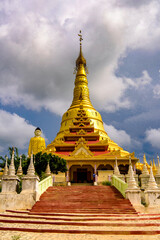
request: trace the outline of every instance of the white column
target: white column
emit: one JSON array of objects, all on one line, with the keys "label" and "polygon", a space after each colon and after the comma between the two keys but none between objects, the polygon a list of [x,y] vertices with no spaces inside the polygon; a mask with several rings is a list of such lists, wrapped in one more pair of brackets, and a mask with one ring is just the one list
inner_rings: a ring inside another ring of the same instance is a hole
[{"label": "white column", "polygon": [[97,179],[98,181],[97,177],[98,179],[97,174],[97,167],[95,163],[94,170],[95,178],[94,185],[97,185]]}]

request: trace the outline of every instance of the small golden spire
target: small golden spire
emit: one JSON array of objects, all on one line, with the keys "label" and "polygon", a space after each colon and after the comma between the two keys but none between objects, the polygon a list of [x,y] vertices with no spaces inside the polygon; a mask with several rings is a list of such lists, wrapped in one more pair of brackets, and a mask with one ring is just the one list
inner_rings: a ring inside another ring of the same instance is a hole
[{"label": "small golden spire", "polygon": [[156,168],[155,162],[153,157],[153,169],[157,169]]},{"label": "small golden spire", "polygon": [[143,159],[143,163],[147,163],[146,158],[146,156],[144,152]]}]

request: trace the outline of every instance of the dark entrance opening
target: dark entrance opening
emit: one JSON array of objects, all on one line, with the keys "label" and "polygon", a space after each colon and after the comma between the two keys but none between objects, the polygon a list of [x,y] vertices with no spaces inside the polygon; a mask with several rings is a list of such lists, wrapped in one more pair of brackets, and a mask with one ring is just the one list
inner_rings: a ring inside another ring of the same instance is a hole
[{"label": "dark entrance opening", "polygon": [[94,170],[92,166],[88,165],[84,165],[82,166],[78,165],[74,165],[70,168],[69,172],[70,170],[70,181],[73,183],[92,183],[93,181],[93,174]]},{"label": "dark entrance opening", "polygon": [[77,183],[86,183],[91,181],[91,172],[86,170],[88,169],[86,168],[77,168]]}]

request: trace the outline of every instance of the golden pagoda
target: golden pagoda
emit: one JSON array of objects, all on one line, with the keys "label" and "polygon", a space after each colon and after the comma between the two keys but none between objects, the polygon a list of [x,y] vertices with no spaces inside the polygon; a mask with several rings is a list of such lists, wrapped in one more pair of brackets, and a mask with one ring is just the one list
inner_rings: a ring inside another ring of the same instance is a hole
[{"label": "golden pagoda", "polygon": [[50,153],[57,155],[67,160],[68,175],[69,181],[76,182],[90,182],[94,181],[94,176],[102,170],[109,170],[113,172],[116,157],[118,161],[118,165],[120,165],[120,171],[123,172],[123,171],[127,173],[129,162],[129,158],[130,156],[133,164],[134,164],[139,160],[134,157],[134,153],[130,153],[124,150],[113,141],[108,136],[104,129],[103,122],[100,113],[93,107],[89,96],[89,92],[87,76],[87,71],[86,60],[83,55],[82,50],[82,37],[81,32],[77,35],[80,37],[80,52],[78,57],[76,61],[76,66],[75,71],[76,75],[75,80],[75,84],[72,103],[70,107],[63,115],[60,129],[56,137],[53,142],[51,142],[44,151]]}]

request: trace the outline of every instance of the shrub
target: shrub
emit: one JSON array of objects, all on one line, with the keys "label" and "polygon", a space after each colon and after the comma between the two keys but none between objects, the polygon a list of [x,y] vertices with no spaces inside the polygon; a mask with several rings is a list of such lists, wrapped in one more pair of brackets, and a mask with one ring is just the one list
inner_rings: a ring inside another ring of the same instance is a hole
[{"label": "shrub", "polygon": [[111,182],[109,181],[104,181],[103,180],[102,185],[108,186],[111,186]]}]

